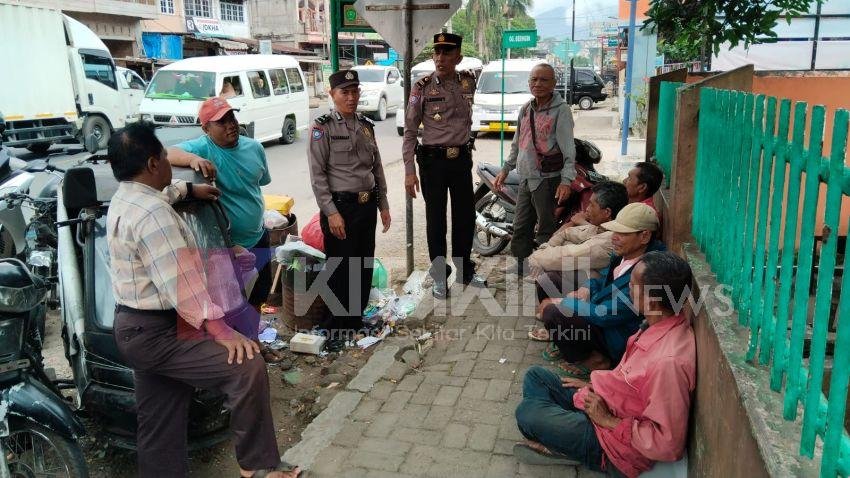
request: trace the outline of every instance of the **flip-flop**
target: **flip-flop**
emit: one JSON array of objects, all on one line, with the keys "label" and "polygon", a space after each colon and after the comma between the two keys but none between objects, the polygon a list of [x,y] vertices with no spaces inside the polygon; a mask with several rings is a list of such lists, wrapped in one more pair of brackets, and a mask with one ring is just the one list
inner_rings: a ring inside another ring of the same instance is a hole
[{"label": "flip-flop", "polygon": [[556,367],[555,372],[558,375],[562,377],[568,377],[575,378],[581,380],[588,381],[590,377],[592,370],[582,365],[578,364],[568,364],[571,366],[579,370],[576,372],[566,370],[560,366]]},{"label": "flip-flop", "polygon": [[[539,328],[534,330],[529,330],[528,335],[529,339],[534,341],[545,342],[550,342],[550,340],[548,336],[548,331],[546,331],[546,329]],[[540,337],[536,333],[540,331],[542,330],[547,332],[547,336],[545,339]]]},{"label": "flip-flop", "polygon": [[561,359],[561,354],[560,350],[555,343],[551,343],[542,353],[542,357],[549,362],[553,362],[557,361]]},{"label": "flip-flop", "polygon": [[565,455],[555,453],[549,454],[542,453],[523,443],[516,443],[513,448],[513,454],[520,462],[531,465],[560,465],[573,466],[580,465],[581,462],[571,459]]}]

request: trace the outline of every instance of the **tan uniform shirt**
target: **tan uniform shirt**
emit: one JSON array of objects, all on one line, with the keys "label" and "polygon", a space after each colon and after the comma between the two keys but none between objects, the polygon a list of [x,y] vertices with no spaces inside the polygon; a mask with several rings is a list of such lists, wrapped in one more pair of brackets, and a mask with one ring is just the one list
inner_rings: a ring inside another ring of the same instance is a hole
[{"label": "tan uniform shirt", "polygon": [[408,104],[405,110],[405,126],[403,144],[403,157],[406,175],[415,174],[414,155],[419,125],[423,124],[422,144],[432,146],[460,146],[468,143],[472,124],[472,106],[476,85],[474,73],[467,71],[461,71],[446,80],[438,78],[436,72],[417,81],[412,87]]},{"label": "tan uniform shirt", "polygon": [[373,190],[377,184],[379,191],[379,210],[388,210],[387,189],[379,150],[376,142],[372,123],[360,114],[348,119],[333,110],[329,115],[324,115],[316,119],[313,125],[308,150],[308,159],[314,194],[320,210],[327,216],[338,212],[332,198],[332,192],[350,192],[355,193]]},{"label": "tan uniform shirt", "polygon": [[595,225],[589,225],[561,228],[552,236],[548,242],[533,252],[529,259],[529,264],[533,267],[541,268],[546,271],[561,271],[582,270],[587,271],[590,277],[595,277],[598,270],[608,266],[613,249],[612,239],[613,233]]}]

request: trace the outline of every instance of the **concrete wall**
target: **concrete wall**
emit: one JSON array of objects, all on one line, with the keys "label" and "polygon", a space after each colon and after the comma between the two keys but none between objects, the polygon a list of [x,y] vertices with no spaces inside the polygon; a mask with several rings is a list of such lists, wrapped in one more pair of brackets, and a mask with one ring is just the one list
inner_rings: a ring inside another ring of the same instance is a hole
[{"label": "concrete wall", "polygon": [[689,476],[702,478],[707,477],[813,477],[818,476],[817,459],[813,461],[798,455],[801,426],[799,422],[787,422],[782,419],[782,395],[769,389],[769,372],[764,368],[752,366],[744,361],[748,340],[748,332],[737,324],[737,313],[730,313],[729,303],[716,293],[718,285],[703,255],[692,246],[687,245],[683,254],[693,268],[695,279],[695,290],[704,300],[693,321],[697,350],[697,383],[689,437]]},{"label": "concrete wall", "polygon": [[184,4],[183,0],[173,0],[174,6],[174,14],[159,13],[156,19],[143,21],[143,31],[149,32],[170,33],[186,33],[186,29],[184,13]]},{"label": "concrete wall", "polygon": [[299,20],[298,1],[294,0],[251,0],[252,12],[252,33],[255,38],[274,38],[284,40],[295,40],[294,35],[302,34],[304,30]]}]

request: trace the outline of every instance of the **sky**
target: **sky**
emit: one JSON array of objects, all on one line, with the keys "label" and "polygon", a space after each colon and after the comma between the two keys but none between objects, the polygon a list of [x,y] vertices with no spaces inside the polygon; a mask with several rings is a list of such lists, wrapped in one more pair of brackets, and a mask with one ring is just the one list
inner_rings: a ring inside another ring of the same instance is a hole
[{"label": "sky", "polygon": [[[568,37],[570,33],[570,25],[572,14],[572,0],[534,0],[530,16],[535,17],[540,37],[553,36],[559,32],[564,32],[561,36]],[[576,39],[584,39],[588,37],[591,23],[601,21],[618,22],[608,16],[616,17],[618,12],[618,0],[575,0],[576,28]]]}]

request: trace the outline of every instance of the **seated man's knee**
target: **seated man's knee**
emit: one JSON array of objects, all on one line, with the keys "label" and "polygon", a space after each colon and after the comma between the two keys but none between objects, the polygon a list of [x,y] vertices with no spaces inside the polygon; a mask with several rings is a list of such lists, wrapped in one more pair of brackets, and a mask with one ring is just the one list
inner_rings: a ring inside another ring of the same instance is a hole
[{"label": "seated man's knee", "polygon": [[543,367],[538,365],[532,365],[527,371],[524,378],[524,384],[533,384],[542,382],[542,375],[551,373]]}]

